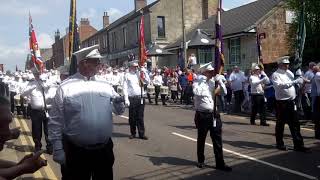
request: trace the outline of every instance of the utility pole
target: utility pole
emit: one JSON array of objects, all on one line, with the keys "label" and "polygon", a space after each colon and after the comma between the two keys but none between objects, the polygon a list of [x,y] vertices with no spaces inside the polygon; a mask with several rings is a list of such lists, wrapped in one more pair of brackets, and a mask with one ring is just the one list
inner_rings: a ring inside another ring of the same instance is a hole
[{"label": "utility pole", "polygon": [[187,63],[187,52],[186,41],[186,37],[185,22],[185,15],[184,10],[185,4],[184,0],[182,0],[182,23],[183,39],[183,53],[184,63],[184,67],[186,67]]}]

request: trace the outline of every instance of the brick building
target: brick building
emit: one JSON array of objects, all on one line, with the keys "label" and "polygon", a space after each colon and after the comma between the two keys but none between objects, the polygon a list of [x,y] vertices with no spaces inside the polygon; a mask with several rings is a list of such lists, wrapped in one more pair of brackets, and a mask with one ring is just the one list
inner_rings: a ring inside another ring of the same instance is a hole
[{"label": "brick building", "polygon": [[[70,60],[69,59],[68,55],[69,49],[69,40],[68,29],[65,36],[61,37],[60,38],[60,33],[58,29],[55,35],[55,41],[53,45],[52,46],[52,55],[51,64],[53,68],[53,66],[56,68],[64,65],[66,61]],[[90,21],[86,18],[82,18],[80,21],[79,29],[80,43],[85,39],[86,39],[96,33],[97,31],[95,28],[90,25]]]},{"label": "brick building", "polygon": [[[221,16],[222,28],[224,43],[224,47],[225,63],[226,69],[230,69],[231,67],[236,65],[244,69],[250,68],[252,63],[258,61],[257,39],[257,35],[262,33],[265,34],[265,39],[261,40],[262,50],[262,57],[264,61],[264,64],[269,64],[274,63],[277,58],[289,54],[289,48],[287,40],[287,36],[292,18],[292,13],[287,10],[283,0],[260,0],[223,12]],[[186,36],[189,41],[193,33],[199,29],[214,39],[215,31],[216,16],[214,16],[201,23]],[[188,55],[195,53],[198,58],[198,62],[203,63],[213,61],[205,57],[213,57],[214,50],[211,48],[202,48],[195,50],[189,50]],[[181,43],[182,39],[180,39],[166,47],[170,50],[177,52],[180,47],[181,49]]]},{"label": "brick building", "polygon": [[[82,42],[82,47],[87,47],[96,44],[100,44],[101,51],[105,56],[104,62],[113,65],[124,65],[128,60],[128,55],[133,54],[138,55],[138,50],[139,23],[141,16],[141,10],[143,11],[145,19],[145,37],[146,45],[148,48],[151,44],[156,43],[162,48],[176,41],[181,37],[183,32],[182,21],[182,0],[158,0],[148,5],[147,4],[147,0],[135,0],[135,9],[109,25],[108,15],[105,13],[103,18],[105,23],[104,28],[97,33]],[[184,8],[185,14],[185,26],[187,32],[193,29],[198,24],[216,14],[217,0],[185,0],[185,4]],[[165,62],[165,59],[170,59],[170,57],[159,58],[159,62]],[[155,59],[153,59],[153,65],[156,65]]]}]

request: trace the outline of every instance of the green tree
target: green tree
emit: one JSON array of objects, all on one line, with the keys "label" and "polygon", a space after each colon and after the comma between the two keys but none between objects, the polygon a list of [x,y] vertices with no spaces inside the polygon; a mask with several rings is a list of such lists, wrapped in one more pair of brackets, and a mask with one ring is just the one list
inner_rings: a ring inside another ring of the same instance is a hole
[{"label": "green tree", "polygon": [[[305,1],[306,11],[305,17],[306,21],[307,34],[304,52],[303,55],[303,65],[307,65],[310,61],[314,61],[319,62],[320,60],[320,0],[304,0]],[[289,39],[291,50],[292,55],[294,55],[295,44],[296,40],[296,36],[298,25],[299,13],[302,7],[302,2],[303,0],[287,0],[288,5],[289,9],[293,10],[297,16],[294,22],[290,28]]]}]

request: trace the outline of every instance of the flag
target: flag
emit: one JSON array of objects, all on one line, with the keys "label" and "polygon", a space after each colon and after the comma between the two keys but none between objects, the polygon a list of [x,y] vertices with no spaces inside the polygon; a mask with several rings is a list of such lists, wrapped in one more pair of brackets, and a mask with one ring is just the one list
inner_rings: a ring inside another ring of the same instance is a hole
[{"label": "flag", "polygon": [[140,22],[140,28],[139,26],[140,31],[139,40],[139,63],[141,67],[145,65],[144,64],[147,60],[147,52],[145,44],[145,39],[144,22],[144,15],[142,14]]},{"label": "flag", "polygon": [[218,0],[218,7],[216,23],[216,35],[215,52],[215,59],[214,63],[215,69],[215,74],[219,74],[223,73],[224,69],[224,63],[223,46],[222,30],[221,21],[222,1],[223,0]]},{"label": "flag", "polygon": [[18,66],[16,64],[16,72],[20,71],[18,70]]},{"label": "flag", "polygon": [[78,28],[77,24],[76,11],[76,0],[70,0],[70,8],[69,27],[69,50],[68,54],[70,59],[70,75],[72,75],[76,73],[77,71],[77,61],[76,56],[73,55],[73,53],[79,50],[79,44],[80,44]]},{"label": "flag", "polygon": [[41,73],[43,70],[44,66],[40,53],[39,47],[34,29],[32,22],[32,18],[30,12],[29,15],[29,40],[31,56],[31,59],[33,63],[35,68]]},{"label": "flag", "polygon": [[258,64],[262,69],[263,71],[264,69],[264,64],[262,55],[262,51],[261,40],[265,38],[266,34],[264,33],[258,33],[257,31],[257,37],[256,41],[258,53]]},{"label": "flag", "polygon": [[305,45],[306,33],[305,16],[305,3],[306,2],[302,1],[300,14],[299,17],[298,24],[299,22],[297,33],[296,41],[295,54],[294,67],[294,71],[296,71],[301,68],[302,64],[304,47]]}]

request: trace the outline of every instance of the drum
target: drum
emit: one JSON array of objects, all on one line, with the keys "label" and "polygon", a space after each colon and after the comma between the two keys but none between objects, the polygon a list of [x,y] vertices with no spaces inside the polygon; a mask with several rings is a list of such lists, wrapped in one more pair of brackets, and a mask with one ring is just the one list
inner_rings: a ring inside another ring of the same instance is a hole
[{"label": "drum", "polygon": [[117,86],[117,92],[119,95],[123,95],[123,90],[122,86]]},{"label": "drum", "polygon": [[20,106],[20,99],[21,95],[19,94],[18,94],[14,96],[14,102],[15,106]]},{"label": "drum", "polygon": [[160,89],[160,94],[164,95],[168,95],[169,94],[169,90],[168,86],[161,86]]},{"label": "drum", "polygon": [[150,85],[148,86],[147,87],[147,93],[150,94],[155,94],[155,87],[151,85]]}]

